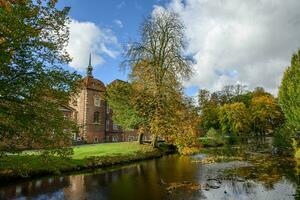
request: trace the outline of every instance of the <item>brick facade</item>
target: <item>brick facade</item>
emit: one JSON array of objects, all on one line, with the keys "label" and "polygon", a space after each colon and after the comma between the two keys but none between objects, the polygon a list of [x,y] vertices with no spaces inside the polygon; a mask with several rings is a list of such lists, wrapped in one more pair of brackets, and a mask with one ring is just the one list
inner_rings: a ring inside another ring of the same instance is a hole
[{"label": "brick facade", "polygon": [[92,73],[92,68],[90,64],[87,69],[88,71],[87,75],[82,81],[82,87],[80,91],[76,97],[70,103],[69,107],[71,107],[73,111],[72,117],[76,121],[80,128],[79,135],[73,136],[77,140],[84,140],[89,143],[108,142],[112,142],[129,141],[137,137],[135,131],[125,132],[120,127],[113,123],[112,116],[112,112],[104,98],[105,96],[106,87],[102,81],[93,78]]}]

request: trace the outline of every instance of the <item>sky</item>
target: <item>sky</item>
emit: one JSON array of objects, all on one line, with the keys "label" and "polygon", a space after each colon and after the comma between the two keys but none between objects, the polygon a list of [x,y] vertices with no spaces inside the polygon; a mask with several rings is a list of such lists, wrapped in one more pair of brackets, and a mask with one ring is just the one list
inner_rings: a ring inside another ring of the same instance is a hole
[{"label": "sky", "polygon": [[71,6],[70,40],[67,49],[73,59],[67,69],[72,70],[77,70],[80,74],[85,75],[85,70],[88,64],[89,53],[92,52],[92,64],[94,68],[93,76],[107,84],[116,79],[127,80],[127,72],[119,69],[120,64],[124,58],[122,57],[123,48],[129,41],[139,41],[139,28],[144,19],[157,9],[178,13],[185,27],[185,32],[187,43],[186,53],[193,56],[195,61],[193,65],[193,75],[190,80],[184,82],[185,92],[188,96],[196,96],[198,89],[206,88],[212,91],[220,90],[224,85],[233,84],[240,84],[247,85],[250,90],[256,87],[263,87],[276,96],[284,70],[289,66],[292,54],[300,47],[300,0],[254,0],[248,1],[230,0],[98,0],[60,0],[58,7]]}]

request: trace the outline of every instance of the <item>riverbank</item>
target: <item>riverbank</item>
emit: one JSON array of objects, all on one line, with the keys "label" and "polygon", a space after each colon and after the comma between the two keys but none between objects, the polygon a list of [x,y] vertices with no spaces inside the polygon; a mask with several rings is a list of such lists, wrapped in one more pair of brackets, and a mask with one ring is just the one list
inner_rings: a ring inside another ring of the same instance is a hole
[{"label": "riverbank", "polygon": [[126,200],[155,199],[206,199],[210,200],[223,199],[299,199],[300,195],[299,184],[299,176],[295,168],[296,164],[289,158],[278,156],[272,156],[269,150],[265,152],[261,145],[240,145],[201,149],[201,153],[190,156],[172,155],[163,157],[159,159],[154,159],[141,162],[136,162],[128,165],[107,167],[87,173],[89,171],[81,171],[77,173],[65,174],[57,176],[37,177],[33,179],[16,181],[12,182],[0,181],[0,199],[92,199],[96,197],[111,200],[122,199]]},{"label": "riverbank", "polygon": [[149,144],[140,145],[135,142],[125,142],[121,143],[113,143],[99,144],[85,145],[73,147],[74,154],[69,158],[64,158],[56,156],[47,156],[47,157],[28,151],[24,153],[16,155],[7,155],[0,158],[0,179],[4,179],[8,180],[22,178],[26,178],[45,175],[56,175],[67,172],[73,172],[87,169],[91,169],[105,167],[113,165],[122,164],[143,160],[161,157],[167,151],[164,149],[155,149]]}]

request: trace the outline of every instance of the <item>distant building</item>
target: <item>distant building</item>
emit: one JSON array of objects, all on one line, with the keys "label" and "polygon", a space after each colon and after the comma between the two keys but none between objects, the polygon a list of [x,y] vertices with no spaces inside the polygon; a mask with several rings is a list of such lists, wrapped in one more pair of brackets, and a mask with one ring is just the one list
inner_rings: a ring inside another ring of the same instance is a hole
[{"label": "distant building", "polygon": [[[76,121],[80,128],[80,131],[78,135],[74,135],[74,140],[84,140],[89,143],[108,142],[129,141],[138,139],[135,131],[128,132],[124,132],[118,125],[113,123],[112,116],[112,111],[107,103],[104,98],[105,96],[106,87],[104,83],[99,80],[94,78],[92,74],[93,68],[91,64],[91,55],[89,59],[89,64],[87,68],[87,76],[82,79],[83,84],[78,96],[73,99],[70,103],[69,107],[72,107],[66,112],[69,116],[72,115],[72,118]],[[71,111],[74,114],[70,114]]]}]

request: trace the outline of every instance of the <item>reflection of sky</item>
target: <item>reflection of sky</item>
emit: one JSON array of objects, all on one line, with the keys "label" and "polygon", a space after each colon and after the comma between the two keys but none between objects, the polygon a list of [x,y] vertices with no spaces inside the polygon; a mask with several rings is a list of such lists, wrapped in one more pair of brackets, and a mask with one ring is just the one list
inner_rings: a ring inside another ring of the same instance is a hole
[{"label": "reflection of sky", "polygon": [[[63,189],[61,189],[55,192],[44,194],[38,195],[35,197],[33,197],[33,199],[38,200],[64,200],[65,198],[64,192]],[[27,198],[23,197],[19,197],[21,198],[17,198],[14,200],[27,200]]]},{"label": "reflection of sky", "polygon": [[[26,199],[47,200],[66,199],[75,200],[92,199],[129,200],[166,199],[166,197],[173,197],[170,199],[201,199],[205,196],[209,200],[216,200],[220,199],[227,200],[244,200],[253,199],[272,200],[293,199],[293,195],[296,191],[296,185],[282,177],[279,182],[275,183],[272,188],[267,188],[259,182],[255,182],[250,180],[243,182],[228,180],[222,180],[220,188],[214,189],[197,191],[183,190],[176,190],[167,196],[166,187],[171,183],[181,183],[184,181],[189,181],[203,185],[209,182],[207,178],[224,177],[222,170],[230,168],[247,167],[247,162],[236,161],[224,163],[217,163],[206,165],[192,161],[189,157],[173,155],[171,156],[166,156],[160,159],[141,162],[104,171],[98,174],[75,175],[57,178],[46,178],[34,181],[30,181],[14,185],[10,185],[4,190],[0,188],[0,199],[1,197],[1,192],[5,191],[8,196],[3,199],[14,199],[21,200]],[[193,156],[193,159],[203,158],[203,154],[199,156]],[[164,184],[161,183],[163,179]]]},{"label": "reflection of sky", "polygon": [[[263,185],[259,183],[251,182],[251,186],[246,186],[246,189],[245,186],[246,183],[236,182],[233,184],[230,182],[224,182],[220,188],[215,190],[205,191],[204,190],[204,194],[208,199],[237,200],[247,200],[251,199],[260,200],[281,200],[294,199],[293,194],[295,194],[295,189],[291,184],[284,180],[283,180],[278,183],[275,184],[274,189],[270,190],[267,190]],[[226,194],[223,192],[226,190]],[[249,191],[251,192],[246,192]]]}]

